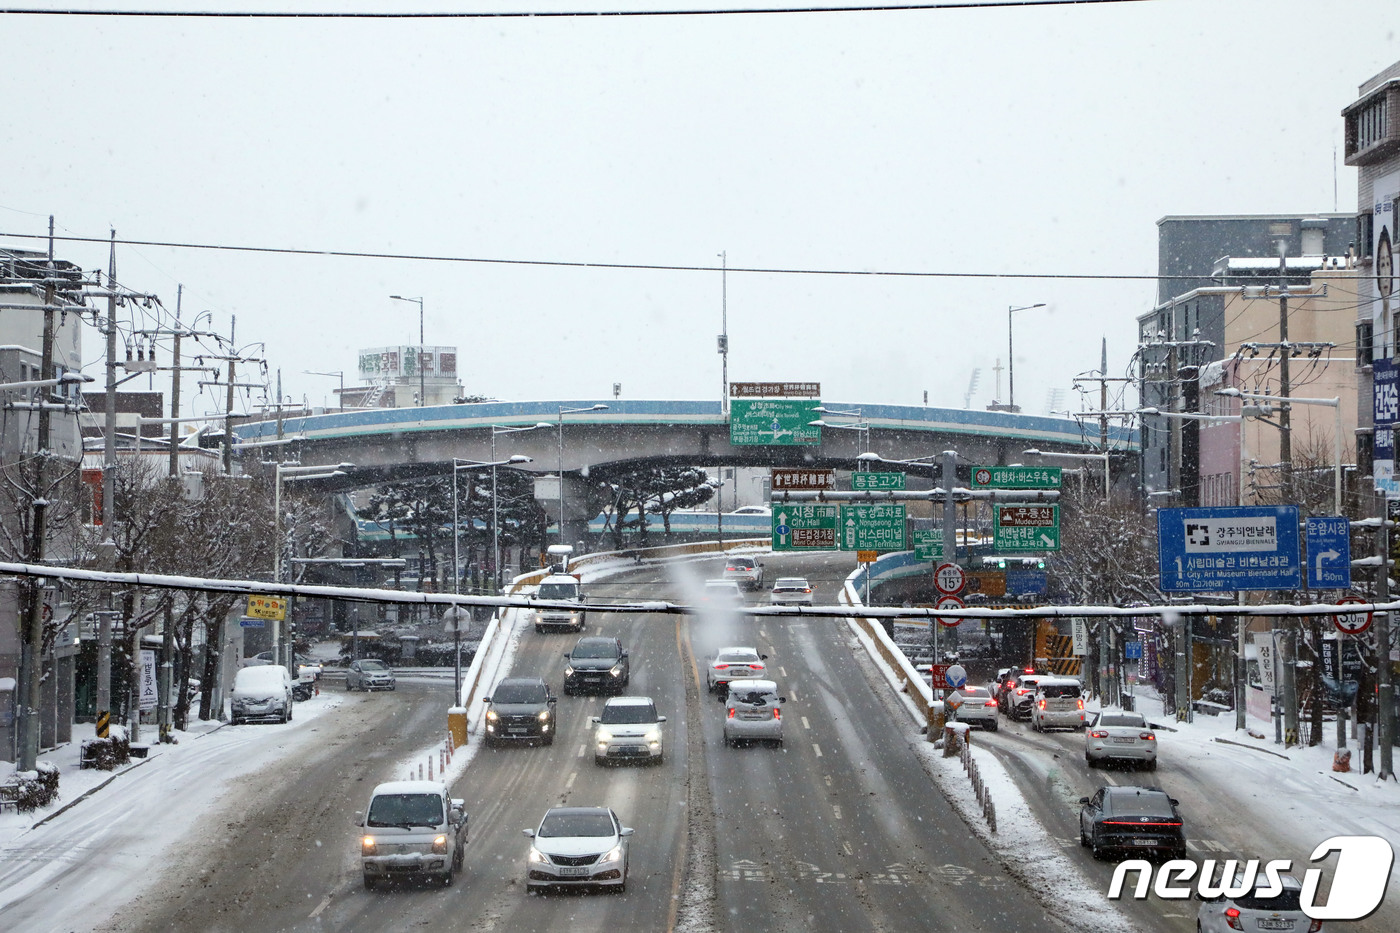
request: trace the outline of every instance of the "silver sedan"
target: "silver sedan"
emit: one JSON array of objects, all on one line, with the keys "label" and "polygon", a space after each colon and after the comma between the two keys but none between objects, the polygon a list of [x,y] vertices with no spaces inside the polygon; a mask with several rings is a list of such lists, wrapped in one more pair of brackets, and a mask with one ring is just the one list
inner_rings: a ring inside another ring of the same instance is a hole
[{"label": "silver sedan", "polygon": [[1142,715],[1135,712],[1106,711],[1097,715],[1085,731],[1085,759],[1091,769],[1101,762],[1116,758],[1140,763],[1148,770],[1155,770],[1157,761],[1157,741],[1155,733]]},{"label": "silver sedan", "polygon": [[988,731],[997,731],[999,724],[999,714],[998,701],[986,687],[967,685],[956,691],[958,699],[954,700],[951,696],[945,703],[957,703],[955,714],[956,721],[971,725],[978,725]]}]

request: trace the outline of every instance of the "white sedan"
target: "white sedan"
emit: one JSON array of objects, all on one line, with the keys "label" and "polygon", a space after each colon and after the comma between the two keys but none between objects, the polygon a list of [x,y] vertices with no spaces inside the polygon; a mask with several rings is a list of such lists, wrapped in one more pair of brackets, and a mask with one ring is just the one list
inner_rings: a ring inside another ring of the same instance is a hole
[{"label": "white sedan", "polygon": [[1157,761],[1157,741],[1155,733],[1142,715],[1135,712],[1106,711],[1097,715],[1085,730],[1085,759],[1091,769],[1101,762],[1116,758],[1140,763],[1148,770],[1155,770]]},{"label": "white sedan", "polygon": [[792,577],[778,578],[770,593],[770,605],[800,605],[811,606],[813,602],[813,590],[811,584],[806,578]]},{"label": "white sedan", "polygon": [[538,828],[523,830],[533,840],[526,857],[526,890],[555,886],[562,887],[599,886],[625,891],[628,871],[628,843],[634,829],[625,827],[612,809],[604,807],[555,807],[547,811]]},{"label": "white sedan", "polygon": [[707,683],[711,691],[728,684],[731,680],[763,678],[766,673],[765,661],[767,656],[759,654],[756,649],[749,647],[726,647],[720,649],[707,666]]},{"label": "white sedan", "polygon": [[986,687],[967,685],[956,691],[945,700],[945,704],[951,706],[956,703],[955,717],[956,721],[970,725],[979,725],[987,731],[997,731],[999,724],[999,715],[998,701]]}]

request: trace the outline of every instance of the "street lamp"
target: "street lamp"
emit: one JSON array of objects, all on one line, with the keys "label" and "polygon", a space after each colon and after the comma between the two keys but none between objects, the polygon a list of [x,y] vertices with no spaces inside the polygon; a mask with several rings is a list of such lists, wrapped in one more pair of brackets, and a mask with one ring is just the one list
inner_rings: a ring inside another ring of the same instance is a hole
[{"label": "street lamp", "polygon": [[418,397],[418,407],[423,407],[425,403],[425,381],[423,364],[424,324],[423,297],[406,297],[398,295],[390,295],[391,299],[417,303],[420,311],[420,343],[418,349],[416,364],[420,378],[420,391]]},{"label": "street lamp", "polygon": [[[869,450],[869,423],[863,420],[862,410],[858,408],[850,411],[831,409],[820,405],[810,410],[819,413],[857,418],[857,423],[834,423],[820,419],[808,422],[809,426],[823,427],[835,429],[856,430],[861,432],[861,449]],[[862,455],[857,457],[859,470],[864,471],[869,470],[868,459]]]},{"label": "street lamp", "polygon": [[1108,499],[1110,495],[1110,453],[1107,449],[1100,454],[1084,454],[1068,452],[1044,451],[1035,448],[1025,450],[1024,455],[1033,456],[1054,457],[1078,460],[1102,460],[1104,469],[1104,499]]},{"label": "street lamp", "polygon": [[[500,555],[497,501],[498,501],[496,464],[492,464],[492,512],[493,558],[492,570],[493,590],[498,590],[500,585]],[[522,432],[551,427],[549,423],[539,422],[533,425],[518,427],[492,425],[491,444],[491,461],[496,461],[495,440],[498,435]],[[525,457],[521,459],[511,458],[510,462],[531,462],[531,458]],[[454,492],[455,490],[455,472],[454,474]]]},{"label": "street lamp", "polygon": [[1032,305],[1017,307],[1013,306],[1008,308],[1008,398],[1007,411],[1014,413],[1018,411],[1014,403],[1014,356],[1012,316],[1015,312],[1032,309],[1045,307],[1046,303],[1037,303]]},{"label": "street lamp", "polygon": [[[282,583],[283,550],[281,496],[284,478],[289,481],[301,481],[334,478],[346,475],[346,470],[354,468],[354,463],[346,463],[323,465],[304,465],[288,466],[278,462],[273,464],[275,477],[274,492],[274,583]],[[285,649],[282,643],[283,628],[280,622],[274,620],[273,642],[274,658],[280,658]],[[285,664],[295,681],[296,672],[291,651],[286,651]]]},{"label": "street lamp", "polygon": [[326,372],[318,371],[303,371],[304,374],[320,375],[330,377],[338,377],[340,386],[338,394],[338,408],[344,408],[344,403],[343,395],[344,389],[344,371],[330,371]]},{"label": "street lamp", "polygon": [[562,546],[568,542],[565,536],[565,483],[563,471],[563,416],[569,414],[607,410],[609,406],[598,402],[590,407],[569,408],[559,407],[558,426],[558,470],[559,492],[559,542]]}]

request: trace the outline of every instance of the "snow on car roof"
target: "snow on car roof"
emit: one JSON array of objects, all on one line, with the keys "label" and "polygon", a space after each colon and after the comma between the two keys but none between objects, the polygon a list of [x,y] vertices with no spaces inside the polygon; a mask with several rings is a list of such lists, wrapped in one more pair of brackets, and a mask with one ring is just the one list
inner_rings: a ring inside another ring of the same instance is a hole
[{"label": "snow on car roof", "polygon": [[431,781],[421,780],[413,780],[411,781],[396,781],[379,784],[373,790],[372,795],[407,794],[421,794],[425,793],[443,796],[447,793],[443,784]]},{"label": "snow on car roof", "polygon": [[776,693],[778,688],[776,682],[769,680],[744,678],[729,681],[728,688],[731,696],[745,692]]}]

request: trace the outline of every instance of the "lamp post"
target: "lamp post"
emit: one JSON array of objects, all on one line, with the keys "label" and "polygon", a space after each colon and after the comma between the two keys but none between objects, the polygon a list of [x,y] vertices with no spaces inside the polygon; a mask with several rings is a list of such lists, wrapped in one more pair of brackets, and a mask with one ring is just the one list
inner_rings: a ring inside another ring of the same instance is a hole
[{"label": "lamp post", "polygon": [[1083,454],[1068,452],[1044,451],[1037,449],[1026,449],[1023,454],[1031,456],[1053,457],[1078,460],[1102,460],[1104,471],[1104,497],[1106,502],[1110,495],[1110,453],[1107,449],[1100,454]]},{"label": "lamp post", "polygon": [[1012,306],[1008,308],[1008,398],[1007,411],[1014,413],[1018,411],[1014,403],[1014,353],[1012,316],[1014,312],[1045,307],[1046,303],[1037,303],[1029,306]]},{"label": "lamp post", "polygon": [[344,390],[344,371],[329,371],[325,372],[319,371],[303,371],[304,374],[320,375],[330,377],[338,377],[339,381],[338,402],[337,408],[344,408],[343,394]]},{"label": "lamp post", "polygon": [[569,414],[607,410],[609,406],[600,402],[589,407],[568,408],[559,406],[558,427],[558,456],[559,504],[559,542],[561,546],[567,544],[565,533],[565,482],[563,470],[563,416]]},{"label": "lamp post", "polygon": [[[549,423],[539,422],[531,426],[513,427],[493,425],[491,437],[492,485],[492,512],[493,558],[492,571],[493,591],[498,590],[500,585],[500,557],[497,484],[495,439],[498,435],[522,432],[551,427]],[[532,458],[526,457],[512,457],[508,463],[531,462]],[[455,490],[455,472],[454,474],[454,492]]]},{"label": "lamp post", "polygon": [[417,303],[420,313],[420,342],[417,355],[416,364],[420,378],[420,391],[418,397],[418,407],[423,407],[425,403],[425,381],[423,364],[424,324],[423,297],[408,297],[397,295],[390,295],[391,299]]},{"label": "lamp post", "polygon": [[[273,465],[275,478],[274,491],[274,556],[273,583],[282,583],[283,559],[281,494],[283,481],[300,481],[335,478],[347,475],[345,471],[354,467],[352,463],[321,465],[300,465],[288,466],[276,461]],[[273,643],[274,659],[282,660],[295,681],[296,675],[292,650],[284,649],[283,643],[284,626],[274,619]],[[288,619],[286,628],[291,627]]]}]

